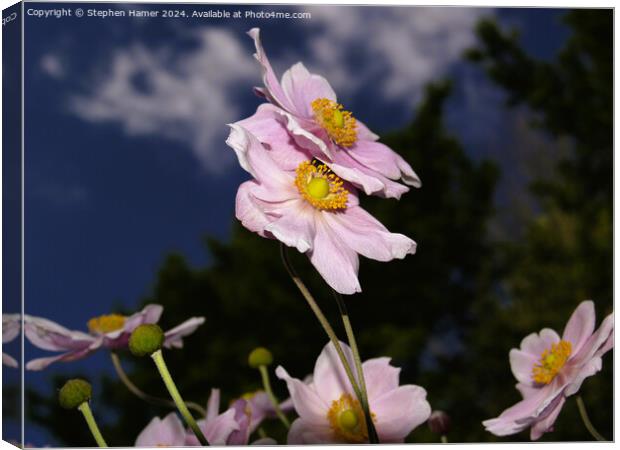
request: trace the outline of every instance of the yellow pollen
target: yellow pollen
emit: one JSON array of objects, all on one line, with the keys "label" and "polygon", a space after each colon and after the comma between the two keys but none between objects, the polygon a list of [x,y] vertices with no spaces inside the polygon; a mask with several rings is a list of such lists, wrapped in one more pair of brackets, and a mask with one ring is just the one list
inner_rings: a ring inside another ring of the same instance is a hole
[{"label": "yellow pollen", "polygon": [[295,184],[303,198],[314,207],[320,210],[334,210],[346,208],[349,193],[343,186],[343,182],[339,177],[332,173],[326,165],[322,164],[314,164],[310,161],[305,161],[298,166],[296,170],[296,175]]},{"label": "yellow pollen", "polygon": [[543,351],[538,362],[534,366],[532,370],[532,378],[535,383],[542,384],[549,384],[565,364],[571,353],[571,343],[563,340],[556,344],[552,344],[551,348]]},{"label": "yellow pollen", "polygon": [[125,323],[125,316],[117,314],[112,314],[108,315],[104,315],[90,319],[87,324],[88,328],[91,333],[98,333],[103,334],[121,329]]},{"label": "yellow pollen", "polygon": [[[327,415],[330,424],[332,429],[338,438],[350,443],[360,443],[368,441],[368,433],[365,419],[363,411],[358,401],[349,394],[345,393],[337,400],[333,401]],[[375,416],[371,414],[373,421]]]},{"label": "yellow pollen", "polygon": [[317,122],[322,126],[333,141],[337,144],[343,147],[350,147],[357,141],[356,119],[353,117],[351,112],[343,110],[343,106],[331,100],[324,98],[320,98],[313,101],[311,104]]}]

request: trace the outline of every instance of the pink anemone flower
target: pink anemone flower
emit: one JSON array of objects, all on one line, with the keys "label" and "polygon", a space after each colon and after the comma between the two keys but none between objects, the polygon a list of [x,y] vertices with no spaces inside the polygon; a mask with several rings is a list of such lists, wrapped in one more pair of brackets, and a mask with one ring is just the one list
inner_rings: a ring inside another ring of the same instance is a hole
[{"label": "pink anemone flower", "polygon": [[[281,366],[276,369],[276,375],[281,379],[285,380],[299,418],[294,421],[288,435],[287,444],[366,443],[368,439],[365,417],[331,341],[324,348],[316,362],[312,382],[308,384],[290,376]],[[402,443],[410,432],[427,420],[431,412],[430,406],[426,399],[426,392],[423,388],[413,385],[399,386],[400,369],[390,365],[390,358],[383,357],[366,360],[362,365],[367,388],[371,416],[381,443]],[[351,350],[346,344],[340,343],[352,367],[354,367]]]},{"label": "pink anemone flower", "polygon": [[141,431],[136,440],[135,447],[181,447],[186,445],[186,432],[185,428],[175,412],[170,412],[163,420],[158,417],[154,417],[145,428]]},{"label": "pink anemone flower", "polygon": [[[14,340],[19,335],[21,322],[21,314],[2,314],[2,343],[5,344]],[[18,362],[11,356],[3,352],[2,355],[2,364],[8,367],[18,368]]]},{"label": "pink anemone flower", "polygon": [[[53,363],[59,361],[67,362],[83,358],[102,347],[114,350],[127,347],[129,338],[134,329],[143,324],[150,324],[158,322],[163,310],[162,305],[150,304],[140,311],[130,316],[125,316],[117,314],[104,315],[90,319],[87,324],[89,332],[70,330],[48,319],[26,315],[24,316],[25,328],[25,335],[32,344],[40,349],[64,353],[50,357],[39,358],[29,361],[26,365],[27,370],[41,370]],[[204,317],[193,317],[165,333],[164,348],[181,348],[183,344],[182,338],[192,333],[205,321]]]},{"label": "pink anemone flower", "polygon": [[[223,413],[219,414],[220,397],[220,393],[219,389],[212,389],[208,402],[207,407],[206,417],[197,423],[207,439],[210,445],[247,445],[251,434],[256,430],[260,424],[260,420],[254,419],[253,412],[254,408],[248,399],[238,399],[233,402],[228,410]],[[200,445],[198,440],[190,430],[187,430],[186,435],[185,445],[194,446]],[[252,443],[255,444],[270,445],[275,444],[275,441],[269,438],[264,438]]]},{"label": "pink anemone flower", "polygon": [[579,390],[584,379],[597,373],[602,367],[602,355],[612,348],[614,331],[613,313],[606,317],[596,332],[594,302],[584,300],[574,311],[565,327],[562,338],[552,329],[546,328],[537,333],[532,333],[523,339],[519,349],[512,349],[509,354],[511,369],[518,382],[516,386],[524,399],[506,410],[499,417],[482,422],[486,430],[498,436],[515,434],[529,427],[531,440],[537,440],[545,433],[553,430],[553,426],[567,398]]},{"label": "pink anemone flower", "polygon": [[252,133],[233,123],[226,143],[235,150],[241,166],[253,176],[254,180],[244,182],[239,188],[236,199],[236,216],[246,228],[264,237],[278,239],[286,245],[308,255],[312,264],[331,287],[342,294],[351,294],[362,291],[357,277],[359,262],[358,254],[380,261],[387,261],[415,253],[417,243],[402,234],[390,233],[381,223],[360,207],[355,190],[351,185],[345,183],[326,166],[312,159],[308,153],[298,147],[286,137],[286,131],[279,127],[270,127],[273,133],[270,145],[265,147]]},{"label": "pink anemone flower", "polygon": [[[264,106],[271,111],[274,117],[287,127],[292,137],[300,145],[310,151],[312,156],[328,164],[335,174],[361,188],[369,195],[398,198],[410,189],[405,185],[420,187],[422,182],[407,162],[390,148],[378,142],[378,136],[372,132],[350,112],[343,110],[343,106],[337,102],[336,94],[326,79],[321,76],[310,73],[302,63],[297,63],[284,73],[281,82],[277,79],[261,43],[258,28],[253,28],[247,33],[253,38],[256,49],[255,57],[262,67],[264,88],[255,88],[255,92],[268,100],[272,104]],[[251,119],[258,119],[255,114]]]}]

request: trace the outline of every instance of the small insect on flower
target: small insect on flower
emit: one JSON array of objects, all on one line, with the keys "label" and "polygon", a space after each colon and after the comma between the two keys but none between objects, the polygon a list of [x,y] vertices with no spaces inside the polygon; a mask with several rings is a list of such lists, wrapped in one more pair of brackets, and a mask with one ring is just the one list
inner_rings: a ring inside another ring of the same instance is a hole
[{"label": "small insect on flower", "polygon": [[[26,365],[27,370],[41,370],[58,361],[67,362],[84,358],[100,348],[117,349],[127,347],[131,333],[142,324],[153,324],[158,322],[163,310],[162,305],[150,304],[135,314],[128,316],[113,314],[100,316],[90,319],[87,324],[89,333],[70,330],[56,323],[44,318],[24,315],[25,331],[26,337],[32,344],[40,349],[62,353],[54,356],[39,358],[29,361]],[[183,344],[183,338],[194,332],[205,321],[204,317],[193,317],[165,333],[164,347],[171,348],[181,348]]]},{"label": "small insect on flower", "polygon": [[[334,346],[331,342],[324,347],[316,362],[312,382],[306,383],[290,376],[281,365],[276,371],[277,376],[286,382],[295,408],[299,416],[292,425],[288,435],[287,443],[295,445],[305,444],[354,443],[368,443],[368,434],[366,420],[361,406],[354,393],[338,357]],[[399,385],[400,369],[390,365],[390,358],[382,357],[365,361],[362,366],[367,387],[371,416],[381,443],[395,443],[404,442],[405,437],[418,426],[427,420],[431,412],[430,406],[426,399],[426,392],[423,388],[413,385]],[[341,343],[342,348],[351,365],[353,365],[353,358],[351,350],[346,344]]]},{"label": "small insect on flower", "polygon": [[582,301],[574,311],[566,325],[561,338],[553,329],[545,328],[538,333],[532,333],[523,339],[519,349],[512,349],[509,354],[511,369],[518,382],[516,387],[523,396],[523,400],[506,410],[497,418],[487,420],[482,423],[488,431],[499,436],[511,435],[530,427],[530,438],[535,441],[552,428],[567,398],[578,392],[584,379],[597,373],[602,367],[602,356],[613,347],[614,326],[613,313],[604,319],[599,329],[595,331],[595,316],[594,303],[590,301]]},{"label": "small insect on flower", "polygon": [[408,163],[393,150],[377,141],[379,137],[373,133],[338,102],[334,91],[326,79],[319,75],[310,73],[300,61],[282,75],[281,83],[277,78],[261,43],[259,29],[255,28],[247,33],[253,38],[256,49],[255,57],[262,67],[264,86],[254,90],[270,102],[260,106],[254,115],[237,123],[257,136],[261,142],[269,143],[270,121],[284,124],[293,139],[314,157],[326,162],[337,176],[362,189],[366,194],[397,198],[409,190],[408,186],[421,187],[421,181]]}]

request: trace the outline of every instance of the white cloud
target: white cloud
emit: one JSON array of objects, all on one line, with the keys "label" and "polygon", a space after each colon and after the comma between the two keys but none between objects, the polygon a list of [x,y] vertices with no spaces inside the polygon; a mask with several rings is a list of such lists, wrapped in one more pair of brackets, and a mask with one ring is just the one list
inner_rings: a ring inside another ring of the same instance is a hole
[{"label": "white cloud", "polygon": [[226,123],[238,120],[241,113],[233,101],[233,92],[242,89],[249,92],[252,84],[258,77],[258,70],[246,48],[242,47],[232,32],[221,29],[209,28],[195,34],[199,44],[196,50],[175,56],[174,48],[166,46],[153,50],[137,44],[130,47],[116,50],[109,64],[109,69],[95,80],[95,88],[85,95],[73,97],[69,103],[74,113],[85,120],[92,122],[118,122],[129,135],[160,136],[188,144],[206,169],[217,172],[233,159],[223,146],[227,132]]},{"label": "white cloud", "polygon": [[[462,60],[462,51],[475,42],[474,27],[480,16],[490,14],[490,10],[478,8],[400,7],[385,8],[379,7],[342,7],[303,6],[312,13],[312,20],[307,22],[307,26],[321,29],[310,36],[308,45],[313,55],[313,68],[327,77],[338,92],[353,93],[365,83],[372,81],[377,83],[376,95],[383,95],[390,100],[402,100],[409,105],[420,97],[421,90],[426,83],[445,74],[453,64]],[[352,59],[358,60],[357,64],[351,63]]]},{"label": "white cloud", "polygon": [[54,54],[48,53],[41,58],[40,63],[41,69],[49,76],[55,79],[61,79],[65,77],[65,69],[59,57]]}]

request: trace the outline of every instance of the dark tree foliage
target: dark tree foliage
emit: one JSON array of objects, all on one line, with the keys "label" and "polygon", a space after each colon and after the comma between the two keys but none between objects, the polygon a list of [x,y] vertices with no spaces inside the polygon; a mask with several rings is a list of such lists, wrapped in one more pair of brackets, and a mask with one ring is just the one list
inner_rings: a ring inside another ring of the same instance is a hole
[{"label": "dark tree foliage", "polygon": [[[573,139],[574,153],[558,163],[558,171],[533,184],[542,202],[542,211],[529,223],[524,240],[516,242],[491,242],[486,228],[493,215],[493,196],[499,172],[492,162],[474,163],[443,126],[443,107],[450,90],[449,82],[430,84],[410,126],[382,139],[409,161],[423,180],[423,188],[406,193],[400,201],[364,197],[361,204],[393,231],[406,234],[418,242],[417,254],[388,264],[362,259],[360,274],[363,293],[346,299],[363,357],[390,356],[396,366],[402,367],[401,382],[425,386],[432,408],[448,411],[453,423],[449,438],[453,443],[498,440],[482,429],[481,420],[494,417],[520,399],[508,364],[508,351],[530,333],[549,326],[560,332],[570,314],[582,299],[594,298],[599,318],[611,311],[612,294],[611,167],[611,12],[582,10],[569,13],[566,20],[575,31],[557,60],[549,64],[532,59],[521,50],[516,36],[506,35],[489,21],[478,25],[479,45],[469,53],[509,95],[512,103],[528,106],[542,131]],[[212,387],[222,388],[223,406],[235,397],[260,388],[259,374],[247,366],[247,354],[258,345],[269,347],[278,363],[298,378],[312,372],[314,361],[328,340],[281,265],[278,242],[260,238],[235,223],[230,241],[205,240],[210,262],[205,268],[190,267],[182,256],[174,253],[165,259],[149,296],[142,303],[160,303],[165,308],[161,323],[165,330],[192,315],[204,315],[208,322],[187,340],[184,350],[166,351],[167,362],[185,398],[204,404]],[[132,445],[137,435],[154,415],[164,416],[170,409],[148,405],[131,395],[116,379],[102,377],[103,394],[95,402],[103,415],[110,415],[103,430],[111,445]],[[603,374],[586,381],[581,390],[594,423],[606,437],[612,438],[611,356],[605,357]],[[30,418],[53,432],[65,444],[78,446],[90,442],[71,421],[69,434],[67,414],[50,400],[32,392],[27,402]],[[345,335],[329,290],[304,256],[291,251],[292,261],[343,340]],[[150,394],[166,397],[165,390],[149,359],[139,360],[123,353],[123,362],[135,383]],[[568,402],[548,440],[590,440],[580,421],[573,401]],[[408,439],[412,442],[437,442],[439,438],[422,425]],[[276,421],[265,425],[267,432],[283,443],[285,435]],[[287,395],[284,384],[275,378],[271,381],[280,399]],[[524,433],[502,440],[529,440]]]}]

